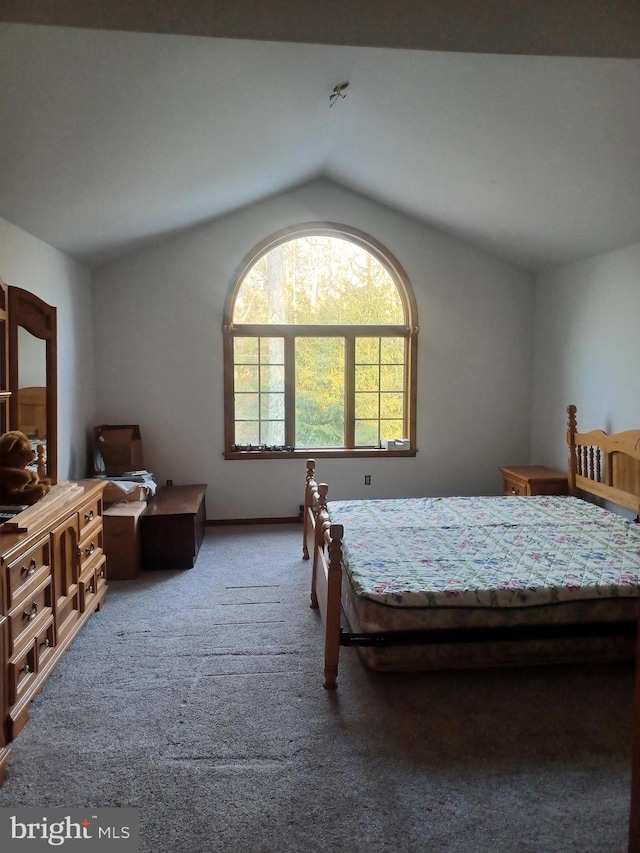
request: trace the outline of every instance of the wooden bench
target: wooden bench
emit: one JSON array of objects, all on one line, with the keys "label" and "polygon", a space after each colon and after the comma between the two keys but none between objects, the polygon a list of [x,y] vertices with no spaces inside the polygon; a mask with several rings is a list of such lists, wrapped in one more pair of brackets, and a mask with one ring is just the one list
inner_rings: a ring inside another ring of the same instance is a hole
[{"label": "wooden bench", "polygon": [[146,510],[140,519],[141,557],[143,569],[188,569],[194,566],[203,539],[206,520],[205,498],[206,485],[194,485],[168,486],[160,489],[149,502]]}]

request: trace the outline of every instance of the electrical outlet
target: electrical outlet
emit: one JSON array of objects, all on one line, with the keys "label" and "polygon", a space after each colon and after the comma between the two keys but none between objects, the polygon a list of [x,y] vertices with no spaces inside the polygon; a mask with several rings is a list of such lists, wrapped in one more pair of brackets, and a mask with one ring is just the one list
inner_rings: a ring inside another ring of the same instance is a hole
[{"label": "electrical outlet", "polygon": [[371,475],[365,475],[364,482],[365,480],[365,485],[370,485],[371,483]]}]

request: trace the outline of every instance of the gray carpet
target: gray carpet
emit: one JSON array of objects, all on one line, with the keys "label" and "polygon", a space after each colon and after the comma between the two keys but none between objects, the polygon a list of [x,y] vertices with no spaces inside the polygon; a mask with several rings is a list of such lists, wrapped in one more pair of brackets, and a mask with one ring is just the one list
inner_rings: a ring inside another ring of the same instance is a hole
[{"label": "gray carpet", "polygon": [[329,693],[321,687],[321,630],[317,614],[308,608],[309,564],[302,561],[299,525],[208,529],[195,569],[182,572],[146,572],[136,581],[111,583],[106,606],[89,622],[32,705],[30,721],[14,743],[7,782],[0,791],[0,806],[134,806],[141,810],[141,852],[280,853],[312,851],[356,853],[535,852],[622,853],[626,848],[629,804],[633,677],[631,665],[581,666],[409,675],[375,674],[363,668],[354,649],[343,650],[338,692]]}]

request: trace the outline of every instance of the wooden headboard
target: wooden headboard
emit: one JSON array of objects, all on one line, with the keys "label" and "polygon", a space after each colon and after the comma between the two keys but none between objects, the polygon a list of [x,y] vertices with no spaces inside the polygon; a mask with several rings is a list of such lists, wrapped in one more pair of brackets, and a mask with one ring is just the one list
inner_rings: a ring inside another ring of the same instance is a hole
[{"label": "wooden headboard", "polygon": [[19,429],[29,437],[46,439],[46,387],[34,386],[18,388]]},{"label": "wooden headboard", "polygon": [[567,442],[569,447],[569,465],[568,476],[569,494],[575,494],[579,489],[638,512],[640,508],[640,430],[631,430],[612,435],[599,430],[582,433],[577,432],[576,406],[570,404],[567,408],[568,418]]}]

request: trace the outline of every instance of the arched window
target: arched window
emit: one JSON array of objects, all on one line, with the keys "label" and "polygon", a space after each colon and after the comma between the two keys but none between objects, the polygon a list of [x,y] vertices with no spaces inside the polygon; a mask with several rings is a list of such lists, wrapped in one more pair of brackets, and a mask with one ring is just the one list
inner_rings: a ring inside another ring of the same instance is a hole
[{"label": "arched window", "polygon": [[269,238],[247,257],[237,273],[226,304],[224,324],[225,382],[225,457],[304,454],[327,455],[377,453],[387,450],[389,440],[408,439],[408,446],[393,445],[391,452],[415,453],[415,374],[417,327],[415,301],[405,274],[390,254],[368,236],[339,225],[313,223]]}]

